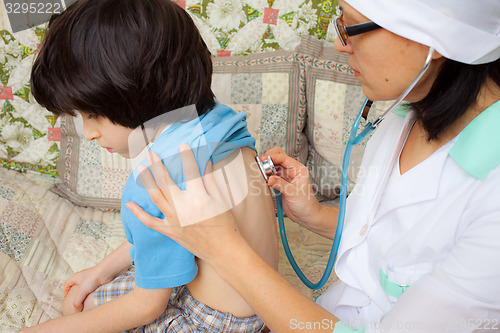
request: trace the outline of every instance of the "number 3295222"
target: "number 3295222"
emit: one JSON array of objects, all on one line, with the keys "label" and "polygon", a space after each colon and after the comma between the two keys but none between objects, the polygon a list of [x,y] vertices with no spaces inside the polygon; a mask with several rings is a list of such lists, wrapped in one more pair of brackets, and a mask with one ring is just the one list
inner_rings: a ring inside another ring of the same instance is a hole
[{"label": "number 3295222", "polygon": [[14,2],[16,3],[5,3],[5,6],[7,14],[24,14],[28,13],[35,14],[60,14],[63,10],[61,3],[45,3],[41,2],[37,3],[20,3]]}]

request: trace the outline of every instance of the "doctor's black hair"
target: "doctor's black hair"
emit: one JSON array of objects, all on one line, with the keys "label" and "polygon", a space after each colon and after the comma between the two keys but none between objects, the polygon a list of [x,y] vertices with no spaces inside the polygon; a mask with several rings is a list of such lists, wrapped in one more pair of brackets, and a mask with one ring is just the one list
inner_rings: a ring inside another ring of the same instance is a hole
[{"label": "doctor's black hair", "polygon": [[424,127],[428,134],[427,138],[430,141],[438,138],[440,134],[464,114],[469,107],[473,106],[477,99],[481,88],[490,79],[500,87],[500,59],[489,63],[477,65],[464,64],[453,60],[447,59],[442,65],[436,79],[427,96],[420,101],[409,104],[416,113],[417,119],[421,120]]},{"label": "doctor's black hair", "polygon": [[74,116],[80,111],[108,118],[111,122],[133,129],[158,115],[195,103],[199,116],[216,105],[211,87],[212,68],[211,55],[193,21],[182,8],[170,0],[78,0],[60,14],[51,18],[42,46],[32,68],[31,81],[31,91],[37,102],[55,114],[68,114]]}]

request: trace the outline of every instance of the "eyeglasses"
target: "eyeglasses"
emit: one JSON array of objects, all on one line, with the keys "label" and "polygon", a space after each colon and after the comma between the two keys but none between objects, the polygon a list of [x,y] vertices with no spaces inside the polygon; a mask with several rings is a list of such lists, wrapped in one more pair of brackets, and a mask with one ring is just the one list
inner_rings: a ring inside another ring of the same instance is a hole
[{"label": "eyeglasses", "polygon": [[349,36],[353,36],[361,34],[375,30],[381,28],[379,25],[373,22],[369,22],[348,26],[344,26],[342,18],[342,11],[339,17],[336,18],[335,22],[335,26],[337,34],[338,35],[343,46],[347,46],[347,41]]}]

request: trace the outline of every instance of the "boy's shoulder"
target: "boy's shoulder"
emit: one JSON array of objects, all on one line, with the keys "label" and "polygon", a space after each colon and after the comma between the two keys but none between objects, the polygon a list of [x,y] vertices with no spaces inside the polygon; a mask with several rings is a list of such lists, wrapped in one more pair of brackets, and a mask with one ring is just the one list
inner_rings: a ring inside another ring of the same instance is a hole
[{"label": "boy's shoulder", "polygon": [[[246,125],[246,114],[235,112],[232,108],[218,103],[213,109],[201,116],[184,123],[177,123],[167,126],[147,149],[154,152],[159,156],[175,183],[182,188],[184,180],[182,169],[182,160],[180,156],[179,147],[181,143],[187,144],[192,148],[199,166],[202,175],[208,161],[215,163],[235,155],[231,153],[242,147],[248,147],[255,152],[255,140],[248,131]],[[124,200],[129,200],[133,196],[135,201],[150,202],[151,200],[139,176],[138,168],[134,167],[124,187],[122,194],[122,205]],[[142,165],[149,166],[143,151],[132,163],[137,166]]]}]

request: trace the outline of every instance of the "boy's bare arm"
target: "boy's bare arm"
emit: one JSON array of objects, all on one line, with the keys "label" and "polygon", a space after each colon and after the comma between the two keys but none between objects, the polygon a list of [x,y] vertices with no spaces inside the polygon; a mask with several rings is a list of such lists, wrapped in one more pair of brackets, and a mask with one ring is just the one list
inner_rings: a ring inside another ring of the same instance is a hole
[{"label": "boy's bare arm", "polygon": [[255,160],[255,152],[251,149],[247,147],[242,147],[241,152],[244,163],[244,167],[239,167],[227,168],[228,177],[230,180],[245,177],[248,188],[247,194],[244,200],[233,208],[232,213],[237,221],[238,228],[251,247],[272,267],[277,269],[278,263],[278,235],[275,210],[271,193]]},{"label": "boy's bare arm", "polygon": [[126,241],[103,259],[100,263],[96,265],[99,269],[106,283],[115,278],[118,274],[131,265],[131,261],[130,250],[132,244]]},{"label": "boy's bare arm", "polygon": [[158,289],[144,289],[136,287],[130,293],[114,299],[109,302],[89,310],[62,317],[45,322],[37,326],[23,330],[22,332],[36,332],[65,333],[70,332],[74,333],[117,332],[145,325],[158,318],[165,310],[168,304],[172,288]]},{"label": "boy's bare arm", "polygon": [[63,291],[65,298],[63,309],[63,315],[71,314],[75,312],[83,311],[84,303],[88,296],[94,292],[99,286],[108,282],[115,278],[120,272],[130,266],[131,259],[130,252],[131,244],[126,241],[94,267],[75,273],[65,282]]}]

